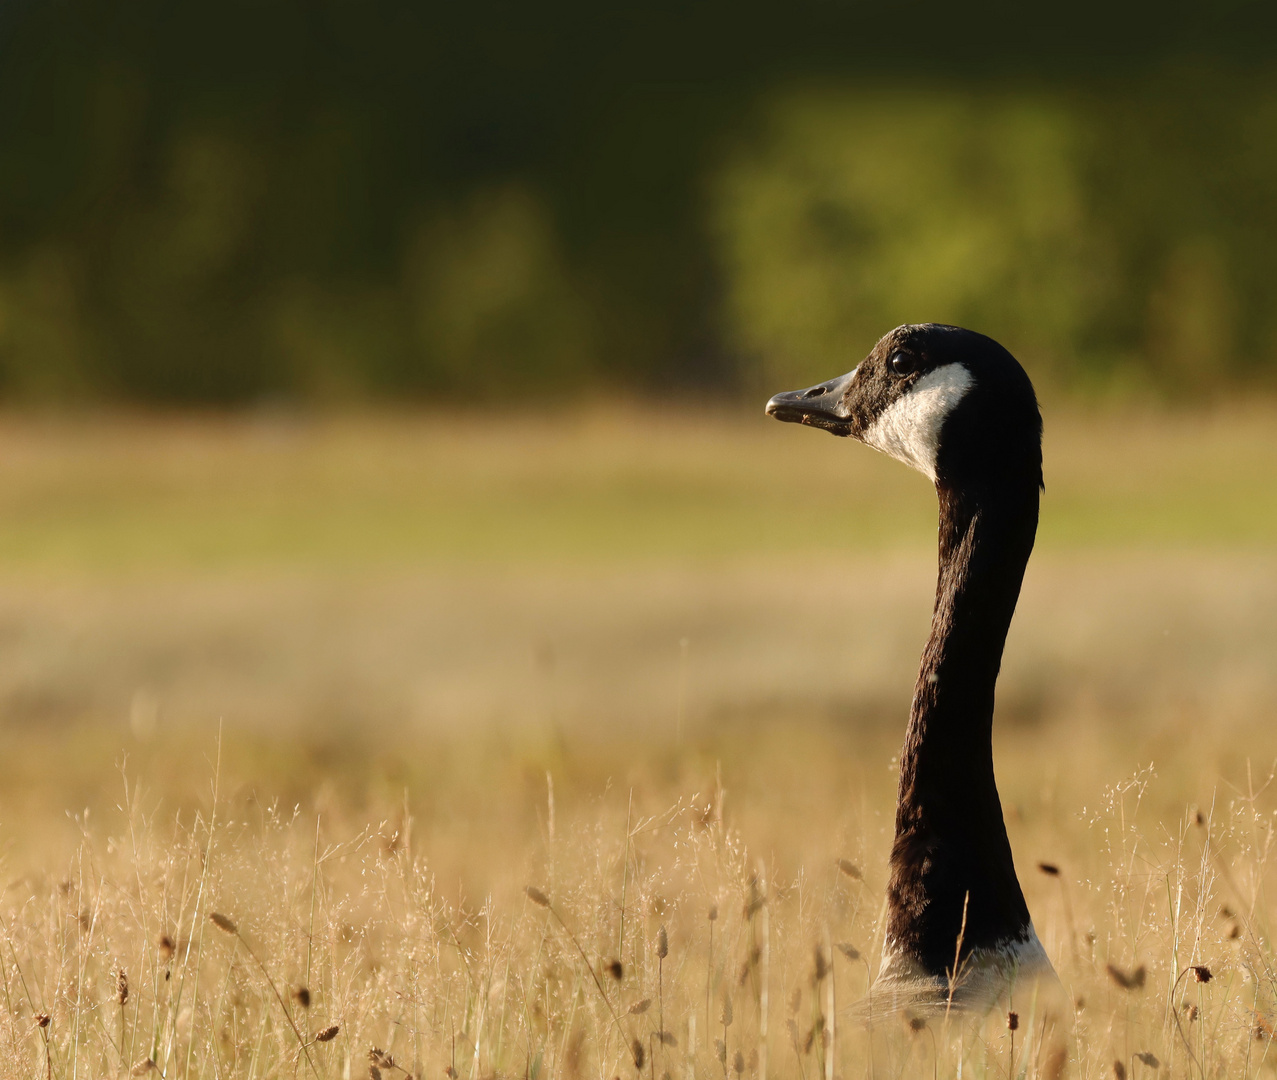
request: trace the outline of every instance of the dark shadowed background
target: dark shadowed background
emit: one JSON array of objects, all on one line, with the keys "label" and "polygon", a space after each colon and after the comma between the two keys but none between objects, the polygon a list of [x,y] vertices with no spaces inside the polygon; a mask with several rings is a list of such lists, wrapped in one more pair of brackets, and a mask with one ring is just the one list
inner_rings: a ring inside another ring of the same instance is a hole
[{"label": "dark shadowed background", "polygon": [[1265,4],[1200,5],[853,3],[842,0],[691,4],[314,2],[190,3],[9,0],[0,9],[0,392],[10,400],[216,402],[422,397],[473,404],[519,394],[617,388],[660,394],[698,383],[726,395],[847,370],[886,327],[923,318],[972,325],[1000,337],[1046,382],[1089,393],[1140,386],[1174,399],[1273,382],[1277,367],[1277,71]]}]

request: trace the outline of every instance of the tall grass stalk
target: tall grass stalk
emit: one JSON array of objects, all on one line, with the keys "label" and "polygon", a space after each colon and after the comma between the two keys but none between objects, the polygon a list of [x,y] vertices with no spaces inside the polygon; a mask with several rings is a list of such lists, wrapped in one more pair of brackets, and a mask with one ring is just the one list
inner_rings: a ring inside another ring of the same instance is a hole
[{"label": "tall grass stalk", "polygon": [[[145,794],[131,778],[117,820],[82,819],[67,830],[72,847],[42,873],[12,874],[0,900],[0,1080],[51,1075],[68,1080],[129,1073],[192,1079],[356,1075],[375,1065],[383,1077],[606,1077],[755,1080],[922,1075],[1053,1080],[1060,1075],[1111,1076],[1118,1061],[1129,1076],[1258,1077],[1269,1067],[1277,1002],[1274,956],[1262,929],[1273,870],[1266,833],[1277,810],[1277,791],[1260,780],[1193,796],[1147,772],[1099,788],[1085,813],[1018,818],[1009,798],[1008,822],[1019,853],[1070,866],[1071,917],[1045,870],[1023,878],[1036,925],[1075,1007],[1065,1062],[1047,1042],[1040,1002],[1017,995],[981,1027],[954,1008],[947,1022],[878,1024],[872,1034],[849,1022],[848,1002],[869,986],[883,918],[877,902],[890,839],[887,827],[860,827],[832,773],[827,790],[812,779],[805,805],[749,794],[733,798],[738,820],[722,813],[723,778],[754,768],[769,781],[790,764],[773,752],[717,771],[707,759],[698,784],[646,778],[612,788],[576,763],[556,780],[555,851],[534,817],[545,796],[542,764],[526,770],[527,784],[492,783],[486,798],[509,832],[495,848],[479,842],[471,819],[419,808],[409,850],[403,801],[355,803],[329,793],[311,812],[286,810],[227,778],[224,749],[210,760],[215,800],[198,818],[147,810]],[[482,892],[457,882],[457,873],[494,854]],[[214,898],[230,947],[200,942]],[[559,869],[555,898],[520,884],[545,874],[552,858]],[[621,895],[625,895],[624,967],[613,967]],[[842,812],[841,826],[801,832],[812,814],[832,821]],[[865,872],[841,859],[849,835]],[[247,913],[252,935],[219,912]],[[964,964],[959,947],[952,968],[956,987]]]}]

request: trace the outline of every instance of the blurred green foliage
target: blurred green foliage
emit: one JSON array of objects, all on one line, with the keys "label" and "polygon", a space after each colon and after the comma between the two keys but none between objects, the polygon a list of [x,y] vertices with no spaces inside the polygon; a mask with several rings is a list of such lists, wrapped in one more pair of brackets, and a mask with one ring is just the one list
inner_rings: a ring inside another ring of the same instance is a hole
[{"label": "blurred green foliage", "polygon": [[619,385],[642,390],[713,381],[717,393],[825,376],[851,366],[882,331],[902,321],[953,320],[993,333],[1060,386],[1109,388],[1153,372],[1170,396],[1272,381],[1277,374],[1277,66],[1263,53],[1267,15],[1258,3],[1147,12],[1090,2],[1027,13],[997,4],[860,6],[805,0],[789,5],[651,2],[640,9],[557,0],[539,5],[267,0],[183,4],[18,0],[0,8],[0,393],[11,399],[213,401],[418,395],[458,401]]},{"label": "blurred green foliage", "polygon": [[1262,150],[1277,131],[1277,83],[1263,80],[1204,93],[1202,79],[1162,78],[1123,91],[957,90],[885,94],[826,87],[789,94],[769,106],[761,133],[723,172],[714,207],[731,296],[728,323],[740,347],[763,360],[769,384],[818,379],[853,366],[883,328],[922,318],[985,329],[1031,363],[1035,374],[1060,384],[1093,388],[1151,381],[1170,397],[1195,395],[1277,374],[1277,157]]}]

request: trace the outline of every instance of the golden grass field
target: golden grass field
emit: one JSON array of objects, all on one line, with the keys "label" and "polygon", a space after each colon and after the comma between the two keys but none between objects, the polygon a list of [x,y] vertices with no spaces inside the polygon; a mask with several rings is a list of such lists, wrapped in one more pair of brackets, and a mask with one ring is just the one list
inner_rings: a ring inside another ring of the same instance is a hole
[{"label": "golden grass field", "polygon": [[1017,1018],[863,1033],[846,1018],[877,962],[898,748],[933,592],[934,497],[920,478],[862,448],[747,416],[633,409],[485,420],[439,414],[11,417],[0,420],[0,693],[3,729],[0,1076],[331,1077],[689,1077],[1118,1076],[1256,1076],[1275,1071],[1270,1039],[1277,1009],[1269,864],[1277,751],[1277,411],[1261,405],[1210,414],[1048,413],[1042,531],[1004,663],[994,741],[1009,831],[1036,926],[1076,1006],[1066,1061],[1042,1045],[1032,1002],[1015,1002]]}]

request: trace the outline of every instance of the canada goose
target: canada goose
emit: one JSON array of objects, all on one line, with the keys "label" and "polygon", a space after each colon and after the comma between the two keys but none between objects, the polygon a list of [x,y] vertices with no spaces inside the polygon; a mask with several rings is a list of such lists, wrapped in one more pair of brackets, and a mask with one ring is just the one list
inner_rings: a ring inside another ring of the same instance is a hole
[{"label": "canada goose", "polygon": [[[1033,925],[1016,875],[993,772],[992,737],[995,685],[1008,630],[1036,533],[1042,484],[1041,418],[1032,383],[1008,350],[984,335],[943,324],[902,325],[884,336],[861,364],[848,374],[808,389],[778,394],[767,403],[767,415],[855,438],[921,471],[935,483],[939,504],[939,576],[930,635],[922,655],[900,765],[899,793],[888,889],[888,917],[883,962],[871,992],[892,994],[901,1006],[990,1007],[1018,980],[1057,981]],[[953,974],[960,938],[961,958]]]}]

